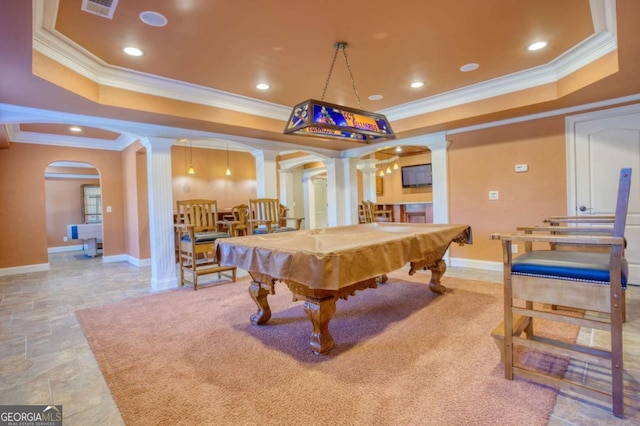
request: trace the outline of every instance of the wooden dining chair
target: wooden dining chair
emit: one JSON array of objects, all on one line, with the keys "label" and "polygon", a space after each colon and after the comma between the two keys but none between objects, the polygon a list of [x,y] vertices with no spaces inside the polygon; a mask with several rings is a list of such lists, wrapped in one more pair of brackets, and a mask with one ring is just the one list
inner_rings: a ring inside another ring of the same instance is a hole
[{"label": "wooden dining chair", "polygon": [[366,200],[362,200],[362,208],[364,215],[364,223],[383,222],[393,222],[393,211],[388,209],[379,209],[376,203]]},{"label": "wooden dining chair", "polygon": [[218,231],[217,214],[217,200],[194,199],[190,200],[177,201],[176,222],[175,227],[178,237],[179,286],[183,286],[185,282],[185,273],[190,275],[194,290],[198,289],[198,277],[202,275],[217,273],[220,278],[223,271],[232,271],[232,281],[236,282],[236,267],[226,266],[221,266],[216,256],[215,243],[217,239],[230,237],[229,233]]},{"label": "wooden dining chair", "polygon": [[249,208],[247,204],[238,204],[240,205],[233,206],[231,210],[233,218],[235,224],[231,227],[230,232],[233,236],[247,235],[248,224],[247,219],[248,221]]},{"label": "wooden dining chair", "polygon": [[[280,203],[278,199],[272,198],[261,198],[259,199],[253,199],[249,200],[249,217],[247,221],[249,225],[250,234],[265,234],[277,232],[286,232],[298,230],[302,219],[304,218],[283,217]],[[288,226],[286,222],[295,221],[298,227],[294,226]]]},{"label": "wooden dining chair", "polygon": [[[627,285],[628,269],[624,253],[624,232],[629,201],[631,169],[621,169],[614,224],[610,234],[564,233],[553,230],[534,230],[524,233],[492,235],[492,239],[501,240],[503,251],[504,283],[504,320],[502,325],[505,377],[512,380],[515,374],[550,386],[572,390],[583,395],[610,403],[615,416],[624,417],[623,347],[624,289]],[[515,346],[523,346],[584,362],[610,371],[611,377],[610,389],[557,377],[538,371],[533,371],[514,364]],[[534,320],[539,318],[607,331],[611,341],[604,347],[594,347],[567,343],[537,336],[534,329]],[[564,309],[552,311],[541,308],[544,303],[598,313],[584,318],[577,318]],[[512,245],[517,242],[532,243],[534,247],[517,257],[512,256]],[[561,244],[565,246],[575,245],[576,250],[538,249],[540,243]],[[606,252],[585,251],[583,247],[606,247]]]}]

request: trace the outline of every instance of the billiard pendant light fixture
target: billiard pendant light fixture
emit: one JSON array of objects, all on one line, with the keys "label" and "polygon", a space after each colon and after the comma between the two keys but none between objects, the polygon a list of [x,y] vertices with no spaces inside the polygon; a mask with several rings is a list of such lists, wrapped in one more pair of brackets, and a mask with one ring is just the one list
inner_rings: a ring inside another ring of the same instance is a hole
[{"label": "billiard pendant light fixture", "polygon": [[[292,111],[289,120],[283,134],[295,134],[305,136],[336,138],[367,143],[387,139],[395,139],[395,135],[386,117],[382,114],[362,110],[361,103],[346,52],[347,42],[336,42],[334,56],[324,88],[321,100],[309,99],[295,106]],[[352,108],[324,102],[324,98],[333,70],[339,50],[343,52],[344,57],[358,105],[360,109]]]}]

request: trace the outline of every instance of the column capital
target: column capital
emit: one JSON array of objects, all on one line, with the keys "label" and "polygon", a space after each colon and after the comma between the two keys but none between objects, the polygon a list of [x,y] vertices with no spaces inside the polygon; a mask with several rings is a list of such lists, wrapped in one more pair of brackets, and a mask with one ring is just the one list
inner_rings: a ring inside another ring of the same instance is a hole
[{"label": "column capital", "polygon": [[140,141],[145,148],[154,150],[163,151],[170,150],[173,145],[178,141],[174,139],[164,138],[146,136],[148,137],[141,138]]}]

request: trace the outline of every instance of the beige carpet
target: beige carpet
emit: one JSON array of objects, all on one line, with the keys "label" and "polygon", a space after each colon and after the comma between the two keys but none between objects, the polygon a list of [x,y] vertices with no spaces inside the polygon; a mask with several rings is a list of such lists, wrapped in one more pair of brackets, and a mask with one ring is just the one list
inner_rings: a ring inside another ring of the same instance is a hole
[{"label": "beige carpet", "polygon": [[[329,328],[337,344],[328,356],[317,357],[310,352],[307,342],[311,327],[301,302],[292,303],[290,293],[285,284],[278,284],[279,294],[268,297],[274,314],[267,326],[252,326],[248,318],[257,309],[248,294],[248,280],[197,290],[186,288],[76,312],[123,418],[128,425],[291,425],[295,424],[376,425],[528,425],[547,424],[557,391],[522,379],[505,381],[498,351],[489,334],[502,319],[502,289],[500,285],[444,277],[443,282],[449,289],[443,297],[432,294],[427,287],[428,271],[410,278],[405,272],[391,274],[389,283],[357,293],[346,301],[340,300]],[[567,362],[528,352],[520,360],[532,367],[563,372]],[[553,327],[553,335],[575,340],[577,329]]]}]

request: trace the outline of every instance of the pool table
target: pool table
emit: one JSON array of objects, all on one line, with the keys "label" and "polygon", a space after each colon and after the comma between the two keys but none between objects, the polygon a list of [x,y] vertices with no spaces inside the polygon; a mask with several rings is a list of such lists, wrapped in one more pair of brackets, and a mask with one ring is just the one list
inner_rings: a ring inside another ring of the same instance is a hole
[{"label": "pool table", "polygon": [[251,318],[251,322],[258,325],[265,324],[272,315],[266,296],[275,293],[275,281],[283,281],[294,295],[294,300],[304,300],[304,308],[314,328],[308,343],[315,354],[327,354],[334,345],[328,326],[339,298],[346,299],[358,290],[377,287],[378,283],[387,281],[386,274],[410,263],[410,275],[421,269],[428,269],[432,272],[429,288],[434,292],[444,295],[445,289],[439,281],[447,268],[442,258],[451,243],[468,244],[472,242],[470,225],[389,223],[369,223],[356,225],[342,226],[282,233],[218,239],[217,252],[221,265],[235,266],[248,271],[252,280],[248,291],[259,309]]}]

